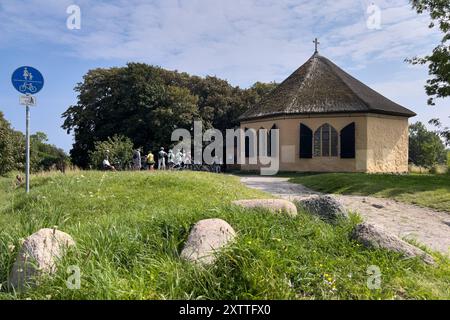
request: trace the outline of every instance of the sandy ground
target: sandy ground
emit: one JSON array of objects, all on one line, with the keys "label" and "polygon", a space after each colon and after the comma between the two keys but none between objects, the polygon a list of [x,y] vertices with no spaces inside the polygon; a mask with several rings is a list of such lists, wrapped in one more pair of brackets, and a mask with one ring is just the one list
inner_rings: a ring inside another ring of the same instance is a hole
[{"label": "sandy ground", "polygon": [[[364,196],[340,195],[332,195],[349,210],[359,213],[367,222],[382,226],[388,231],[399,236],[404,239],[412,239],[432,249],[450,256],[450,213],[435,211],[430,209],[403,203],[389,199]],[[259,176],[253,176],[251,177],[241,177],[241,182],[249,187],[265,191],[278,197],[290,200],[298,200],[318,193],[311,190],[302,185],[288,182],[288,178],[265,177]]]}]

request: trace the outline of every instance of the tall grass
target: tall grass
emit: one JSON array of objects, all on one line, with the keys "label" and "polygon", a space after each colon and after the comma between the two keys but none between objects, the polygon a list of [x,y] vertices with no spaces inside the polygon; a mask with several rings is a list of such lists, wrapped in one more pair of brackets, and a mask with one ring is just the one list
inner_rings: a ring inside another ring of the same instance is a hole
[{"label": "tall grass", "polygon": [[[233,176],[186,172],[75,172],[64,175],[56,173],[33,176],[31,194],[27,197],[22,189],[12,190],[7,179],[0,180],[2,189],[2,204],[0,214],[0,282],[5,284],[22,239],[41,228],[54,226],[72,235],[77,245],[59,264],[58,273],[40,286],[18,296],[4,287],[0,292],[0,299],[290,299],[351,299],[450,298],[450,270],[448,258],[433,254],[439,262],[437,267],[430,267],[415,259],[405,259],[398,255],[381,250],[367,250],[349,239],[350,230],[360,219],[354,214],[350,221],[332,226],[303,211],[295,218],[271,214],[263,210],[245,210],[231,205],[231,201],[237,199],[268,197],[264,193],[246,188]],[[228,248],[220,253],[215,264],[206,268],[193,265],[180,259],[179,254],[193,224],[199,220],[213,217],[225,219],[238,232],[237,240]],[[71,265],[79,266],[81,273],[81,289],[69,290],[65,284],[68,277],[67,268]],[[382,284],[379,290],[369,290],[367,268],[372,265],[378,265],[382,273]]]}]

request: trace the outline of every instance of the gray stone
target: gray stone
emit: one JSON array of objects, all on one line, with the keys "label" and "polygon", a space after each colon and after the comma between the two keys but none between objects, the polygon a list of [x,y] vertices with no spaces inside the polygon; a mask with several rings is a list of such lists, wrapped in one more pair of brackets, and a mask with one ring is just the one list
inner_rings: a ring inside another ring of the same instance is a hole
[{"label": "gray stone", "polygon": [[181,258],[203,265],[207,265],[213,263],[215,260],[215,253],[228,244],[235,238],[236,234],[232,227],[225,221],[221,219],[207,219],[197,222],[192,228],[186,243],[181,253]]},{"label": "gray stone", "polygon": [[394,235],[389,233],[379,226],[367,223],[361,223],[356,226],[352,232],[351,238],[357,241],[367,248],[381,248],[400,253],[409,258],[419,257],[425,262],[429,264],[435,264],[434,258],[422,250],[406,242]]},{"label": "gray stone", "polygon": [[29,286],[34,286],[38,284],[39,278],[45,275],[50,275],[56,272],[56,262],[63,257],[67,248],[76,244],[71,236],[61,231],[54,229],[45,228],[38,231],[25,239],[19,252],[10,274],[9,281],[9,286],[20,292],[24,290]]},{"label": "gray stone", "polygon": [[324,196],[320,195],[312,196],[308,198],[304,199],[298,201],[299,206],[311,213],[319,216],[323,219],[329,222],[335,222],[340,219],[347,219],[348,215],[346,211],[342,205],[338,201],[332,197],[327,195]]},{"label": "gray stone", "polygon": [[294,203],[287,200],[279,199],[252,199],[250,200],[238,200],[231,202],[234,204],[246,208],[261,208],[266,209],[274,213],[285,213],[294,218],[297,214],[297,208]]}]

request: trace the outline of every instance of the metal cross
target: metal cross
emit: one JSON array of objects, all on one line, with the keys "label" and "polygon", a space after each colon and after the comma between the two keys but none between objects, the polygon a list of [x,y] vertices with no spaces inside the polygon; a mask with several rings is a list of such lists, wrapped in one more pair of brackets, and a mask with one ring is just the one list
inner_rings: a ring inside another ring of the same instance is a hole
[{"label": "metal cross", "polygon": [[320,43],[316,37],[315,40],[313,42],[315,45],[315,53],[318,53],[318,46]]}]

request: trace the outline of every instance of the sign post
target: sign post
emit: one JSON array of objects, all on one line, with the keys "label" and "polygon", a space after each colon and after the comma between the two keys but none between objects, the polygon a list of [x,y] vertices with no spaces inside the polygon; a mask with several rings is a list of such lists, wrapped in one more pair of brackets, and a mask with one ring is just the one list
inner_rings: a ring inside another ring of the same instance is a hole
[{"label": "sign post", "polygon": [[30,136],[29,132],[30,116],[30,105],[36,105],[36,99],[32,95],[40,91],[44,84],[44,79],[42,75],[38,70],[28,66],[24,66],[15,70],[12,76],[11,80],[13,85],[16,90],[25,95],[26,96],[20,96],[20,104],[25,105],[26,107],[26,167],[25,171],[26,175],[26,192],[29,193],[30,185]]}]

